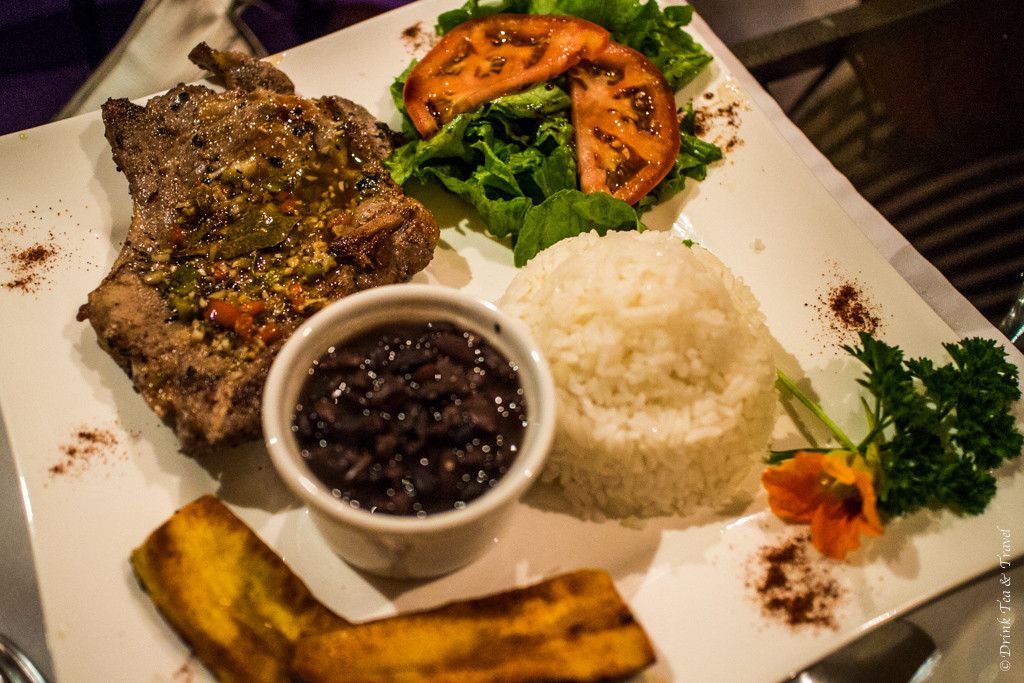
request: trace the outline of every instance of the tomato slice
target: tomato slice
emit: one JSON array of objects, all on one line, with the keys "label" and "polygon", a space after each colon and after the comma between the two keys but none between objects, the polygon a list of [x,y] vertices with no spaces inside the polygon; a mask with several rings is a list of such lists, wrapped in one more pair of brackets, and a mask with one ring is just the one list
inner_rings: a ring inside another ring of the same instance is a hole
[{"label": "tomato slice", "polygon": [[464,22],[447,33],[411,70],[404,85],[403,100],[410,117],[421,136],[427,138],[458,114],[473,110],[482,104],[498,97],[524,90],[533,85],[560,75],[583,60],[597,56],[609,44],[609,33],[604,28],[584,20],[566,16],[545,15],[495,14]]},{"label": "tomato slice", "polygon": [[642,53],[617,43],[611,43],[601,54],[578,65],[569,71],[573,123],[575,131],[581,188],[584,192],[604,192],[633,204],[649,192],[672,168],[679,152],[680,138],[674,93],[661,71]]}]

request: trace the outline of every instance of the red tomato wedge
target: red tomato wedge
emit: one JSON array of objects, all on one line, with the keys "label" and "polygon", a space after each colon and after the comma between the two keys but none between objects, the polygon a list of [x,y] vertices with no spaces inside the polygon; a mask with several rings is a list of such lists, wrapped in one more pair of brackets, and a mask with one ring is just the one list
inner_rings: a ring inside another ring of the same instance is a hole
[{"label": "red tomato wedge", "polygon": [[566,16],[543,15],[495,14],[464,22],[450,31],[411,70],[404,85],[403,100],[410,117],[421,136],[427,138],[458,114],[473,110],[485,102],[516,92],[557,76],[584,60],[598,56],[609,43],[609,32],[599,26],[584,20]]},{"label": "red tomato wedge", "polygon": [[603,192],[633,204],[655,187],[672,168],[679,152],[680,138],[674,93],[660,70],[644,54],[618,43],[611,43],[601,54],[578,65],[569,72],[573,123],[575,131],[581,188],[586,193]]}]

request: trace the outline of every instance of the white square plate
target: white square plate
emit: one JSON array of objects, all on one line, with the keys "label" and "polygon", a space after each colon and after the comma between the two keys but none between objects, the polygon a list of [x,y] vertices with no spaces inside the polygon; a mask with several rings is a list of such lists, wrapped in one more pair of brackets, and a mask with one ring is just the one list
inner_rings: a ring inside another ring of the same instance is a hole
[{"label": "white square plate", "polygon": [[[505,589],[578,567],[606,568],[654,641],[659,659],[643,680],[781,680],[877,623],[997,566],[1001,529],[1018,529],[1024,518],[1024,475],[1018,465],[1001,474],[998,497],[980,518],[926,511],[898,521],[833,571],[846,596],[837,608],[835,629],[793,629],[763,616],[751,584],[758,550],[791,532],[769,513],[755,480],[747,506],[731,515],[655,520],[641,528],[586,522],[529,500],[520,508],[515,529],[476,564],[439,580],[411,585],[370,579],[353,571],[327,550],[296,501],[280,485],[260,444],[200,462],[180,456],[175,438],[132,390],[129,379],[97,345],[92,328],[75,320],[77,309],[105,274],[120,248],[132,212],[126,183],[113,166],[98,113],[0,137],[0,280],[30,279],[0,291],[0,403],[27,504],[48,638],[58,680],[85,682],[203,680],[210,678],[156,612],[132,576],[128,554],[177,508],[205,493],[216,493],[280,553],[327,606],[356,621]],[[681,195],[643,217],[653,229],[674,229],[708,247],[748,284],[759,299],[781,351],[779,365],[792,375],[807,375],[829,413],[856,435],[860,417],[854,380],[861,370],[835,345],[854,340],[832,331],[819,299],[839,281],[858,281],[881,315],[880,336],[914,356],[942,356],[940,344],[970,333],[1001,338],[867,206],[791,125],[698,17],[691,31],[717,58],[678,98],[701,107],[734,103],[740,125],[719,130],[738,140],[702,183],[691,183]],[[302,95],[341,94],[362,104],[384,121],[398,125],[388,86],[417,53],[402,31],[416,25],[430,32],[438,12],[461,5],[457,0],[423,0],[287,52],[278,61]],[[445,284],[496,300],[514,273],[509,249],[485,236],[470,210],[434,188],[415,192],[437,215],[444,232],[435,260],[416,280]],[[45,261],[27,270],[14,256],[35,244],[51,250]],[[776,431],[781,443],[799,437],[785,416]]]}]

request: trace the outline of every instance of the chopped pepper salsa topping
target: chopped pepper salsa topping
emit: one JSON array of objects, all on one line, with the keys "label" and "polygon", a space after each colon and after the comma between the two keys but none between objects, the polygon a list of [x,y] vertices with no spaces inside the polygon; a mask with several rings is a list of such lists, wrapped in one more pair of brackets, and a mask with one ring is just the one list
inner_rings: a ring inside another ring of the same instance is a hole
[{"label": "chopped pepper salsa topping", "polygon": [[340,143],[323,152],[308,148],[306,158],[288,162],[279,157],[261,154],[203,178],[190,189],[186,199],[177,206],[168,250],[152,254],[152,268],[146,277],[166,297],[175,319],[193,324],[193,335],[200,340],[213,334],[218,349],[248,353],[279,338],[282,323],[312,314],[327,301],[317,293],[317,283],[339,263],[329,247],[351,221],[353,208],[376,181],[373,175],[362,172],[360,163]]}]

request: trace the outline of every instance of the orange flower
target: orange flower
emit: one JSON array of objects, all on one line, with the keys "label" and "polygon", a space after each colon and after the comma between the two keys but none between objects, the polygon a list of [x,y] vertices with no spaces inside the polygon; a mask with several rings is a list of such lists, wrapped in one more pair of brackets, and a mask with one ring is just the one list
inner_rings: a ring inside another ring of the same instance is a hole
[{"label": "orange flower", "polygon": [[812,542],[815,548],[828,557],[841,560],[850,552],[860,548],[860,535],[881,536],[884,532],[877,510],[872,472],[864,458],[848,451],[834,451],[827,453],[800,450],[794,457],[768,469],[762,474],[762,483],[768,494],[771,510],[784,521],[798,523],[810,523]]}]

